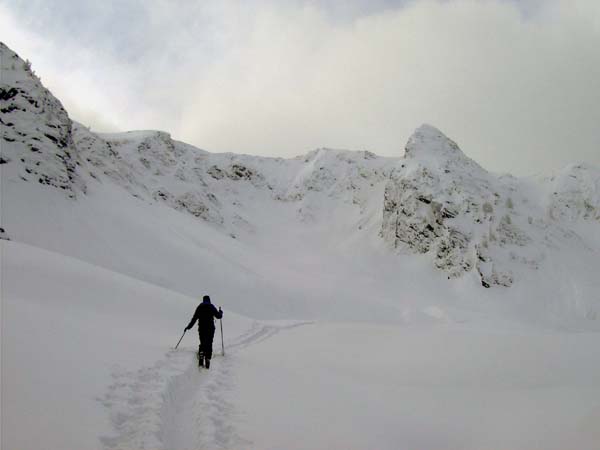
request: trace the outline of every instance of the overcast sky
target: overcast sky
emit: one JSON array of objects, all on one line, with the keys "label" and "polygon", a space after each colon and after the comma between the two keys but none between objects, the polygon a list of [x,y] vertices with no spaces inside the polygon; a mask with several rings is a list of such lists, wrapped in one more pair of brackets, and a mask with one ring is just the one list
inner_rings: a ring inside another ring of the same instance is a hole
[{"label": "overcast sky", "polygon": [[0,40],[29,60],[46,85],[63,102],[73,118],[99,131],[161,128],[174,137],[207,150],[289,157],[320,147],[367,149],[381,155],[401,156],[408,136],[422,123],[431,123],[456,141],[468,155],[490,170],[524,175],[551,171],[579,159],[600,166],[600,0],[416,0],[238,1],[130,0],[95,1],[65,0],[0,0]]}]

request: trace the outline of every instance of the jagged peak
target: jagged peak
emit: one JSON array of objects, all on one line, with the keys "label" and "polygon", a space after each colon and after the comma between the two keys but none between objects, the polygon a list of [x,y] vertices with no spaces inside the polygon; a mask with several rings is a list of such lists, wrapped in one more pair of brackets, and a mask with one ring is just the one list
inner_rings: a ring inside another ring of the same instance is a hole
[{"label": "jagged peak", "polygon": [[405,149],[404,162],[410,162],[409,167],[416,167],[425,166],[434,171],[442,171],[446,174],[454,172],[465,171],[471,176],[484,176],[488,173],[476,162],[464,154],[457,144],[438,129],[428,124],[423,124],[412,134],[407,143]]},{"label": "jagged peak", "polygon": [[450,139],[438,129],[428,124],[423,124],[414,131],[407,143],[405,149],[405,157],[410,158],[415,158],[427,155],[431,155],[448,158],[453,157],[464,157],[463,153],[455,142]]}]

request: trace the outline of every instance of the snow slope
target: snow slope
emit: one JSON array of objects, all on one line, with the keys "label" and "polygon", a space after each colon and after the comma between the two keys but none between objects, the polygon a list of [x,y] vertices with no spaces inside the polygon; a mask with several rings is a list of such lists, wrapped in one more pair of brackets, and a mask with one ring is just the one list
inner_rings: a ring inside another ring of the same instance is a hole
[{"label": "snow slope", "polygon": [[[336,448],[595,448],[599,407],[598,321],[600,282],[600,175],[597,168],[576,163],[550,176],[521,179],[487,172],[433,126],[421,126],[408,142],[404,157],[384,158],[362,151],[319,149],[293,159],[210,153],[172,139],[168,134],[154,130],[100,135],[69,119],[67,112],[21,59],[0,43],[0,246],[2,270],[2,449]],[[207,293],[225,309],[227,356],[216,360],[210,372],[198,372],[194,356],[196,337],[188,332],[179,351],[171,351],[201,295]]]},{"label": "snow slope", "polygon": [[[524,450],[596,449],[600,440],[598,424],[600,419],[600,353],[596,332],[564,335],[515,328],[442,325],[431,327],[403,327],[366,324],[340,324],[320,323],[292,329],[241,354],[233,391],[226,398],[234,400],[246,414],[234,423],[238,434],[245,437],[249,443],[237,448],[260,449],[305,449],[328,448],[359,449],[440,449],[473,450],[496,448]],[[294,349],[293,355],[285,349]]]},{"label": "snow slope", "polygon": [[251,321],[226,312],[225,322],[227,356],[216,356],[211,371],[198,371],[195,358],[196,337],[187,335],[178,351],[170,350],[195,305],[195,300],[74,259],[15,242],[1,242],[3,279],[2,340],[2,449],[106,449],[275,448],[308,449],[318,448],[527,449],[594,448],[598,440],[600,357],[597,333],[556,333],[482,319],[471,325],[447,324],[407,326],[347,323],[268,323]]},{"label": "snow slope", "polygon": [[[188,333],[178,351],[172,350],[197,304],[196,300],[75,259],[19,243],[2,241],[2,426],[1,449],[29,449],[166,448],[171,425],[163,420],[164,416],[173,417],[180,401],[188,394],[189,387],[203,380],[198,370],[194,352],[197,347],[195,330]],[[260,338],[264,329],[276,329],[276,325],[267,326],[226,312],[226,344],[229,351]],[[215,378],[219,377],[218,355],[215,362]],[[221,345],[216,339],[215,353]]]}]

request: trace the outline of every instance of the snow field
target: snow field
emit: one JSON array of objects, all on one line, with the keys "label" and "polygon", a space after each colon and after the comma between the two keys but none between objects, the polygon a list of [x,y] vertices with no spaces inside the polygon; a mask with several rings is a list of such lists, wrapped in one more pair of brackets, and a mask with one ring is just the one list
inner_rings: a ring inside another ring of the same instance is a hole
[{"label": "snow field", "polygon": [[494,331],[481,327],[446,325],[393,326],[366,324],[318,323],[288,331],[239,355],[240,363],[235,375],[235,390],[230,395],[245,414],[236,430],[253,444],[243,448],[262,449],[308,449],[323,448],[356,449],[513,449],[595,449],[600,441],[600,352],[596,333],[563,334],[506,328],[499,324]]},{"label": "snow field", "polygon": [[[256,274],[267,267],[276,279],[289,283],[298,264],[299,277],[294,287],[327,314],[347,315],[344,321],[312,323],[252,321],[227,311],[224,322],[228,353],[225,358],[215,357],[210,371],[198,371],[194,352],[198,341],[194,330],[187,333],[178,352],[172,350],[197,303],[193,298],[66,256],[17,242],[0,242],[3,262],[2,357],[3,406],[2,449],[135,449],[254,448],[258,449],[371,448],[470,449],[493,448],[528,449],[595,448],[600,407],[600,355],[597,332],[585,332],[586,322],[559,329],[534,316],[542,311],[544,288],[533,298],[531,287],[513,287],[516,299],[485,297],[497,290],[481,290],[486,294],[474,298],[469,278],[449,283],[454,289],[444,293],[445,279],[421,280],[429,262],[413,257],[402,265],[403,273],[355,244],[335,246],[342,255],[361,254],[361,258],[340,258],[334,253],[315,260],[315,242],[300,247],[301,232],[297,241],[290,232],[280,255],[296,254],[298,258],[247,265]],[[387,294],[397,315],[392,324],[355,322],[351,318],[381,308]],[[135,252],[127,253],[128,242],[122,241],[120,265],[140,258]],[[100,225],[79,214],[79,221],[87,220],[111,235],[111,221],[105,218]],[[550,316],[556,320],[566,313],[558,309]],[[157,246],[168,237],[158,232]],[[212,296],[217,304],[230,298]],[[190,229],[197,243],[203,236]],[[233,246],[224,248],[224,262]],[[218,333],[213,348],[219,353]],[[276,256],[276,247],[264,249]],[[559,266],[553,276],[562,276]],[[527,320],[517,320],[519,311]]]},{"label": "snow field", "polygon": [[[199,377],[194,351],[197,347],[197,337],[194,331],[187,332],[178,352],[172,351],[198,301],[75,259],[19,243],[0,241],[2,260],[2,426],[1,449],[32,449],[165,448],[162,443],[176,400],[189,394],[186,376]],[[226,311],[227,337],[232,340],[250,329],[253,322]],[[215,350],[220,346],[219,337],[215,338]]]}]

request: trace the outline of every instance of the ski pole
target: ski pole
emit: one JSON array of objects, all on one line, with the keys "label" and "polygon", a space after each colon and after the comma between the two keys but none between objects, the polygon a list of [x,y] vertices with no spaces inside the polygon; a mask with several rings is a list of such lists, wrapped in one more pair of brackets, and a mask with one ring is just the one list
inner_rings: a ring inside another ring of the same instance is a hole
[{"label": "ski pole", "polygon": [[176,346],[175,345],[175,349],[177,349],[179,344],[183,338],[187,330],[188,329],[184,329],[184,331]]},{"label": "ski pole", "polygon": [[220,321],[221,336],[222,346],[222,355],[225,356],[224,346],[223,335],[223,330],[222,319],[219,319]]}]

